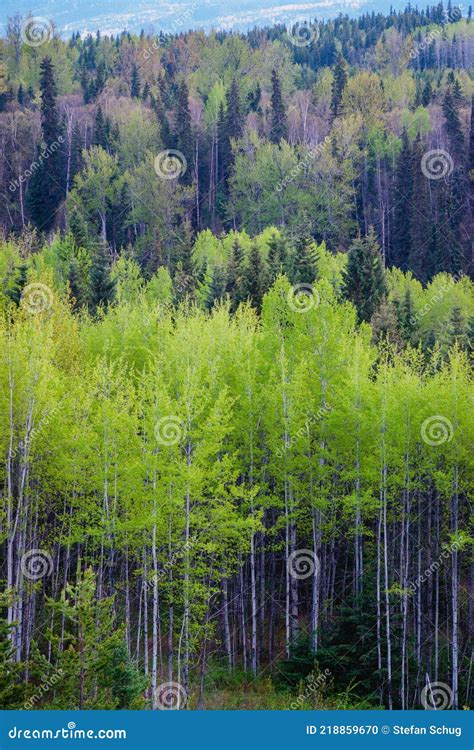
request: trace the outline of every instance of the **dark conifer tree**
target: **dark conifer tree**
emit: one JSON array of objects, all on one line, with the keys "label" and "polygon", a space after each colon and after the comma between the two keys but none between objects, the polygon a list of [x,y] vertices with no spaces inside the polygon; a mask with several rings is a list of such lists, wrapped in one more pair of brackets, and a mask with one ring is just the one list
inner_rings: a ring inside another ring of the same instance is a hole
[{"label": "dark conifer tree", "polygon": [[260,103],[261,105],[261,88],[258,82],[254,91],[250,91],[247,97],[248,106],[250,111],[260,114],[262,113]]},{"label": "dark conifer tree", "polygon": [[448,136],[450,148],[453,151],[451,155],[453,159],[458,159],[463,156],[464,142],[464,138],[459,113],[459,103],[456,101],[450,88],[448,88],[445,94],[443,102],[443,113],[445,118],[446,132]]},{"label": "dark conifer tree", "polygon": [[415,345],[417,338],[417,328],[413,300],[410,288],[408,286],[402,300],[395,306],[396,308],[397,328],[404,342],[407,344]]},{"label": "dark conifer tree", "polygon": [[278,234],[273,233],[268,243],[268,256],[267,260],[270,279],[273,281],[279,274],[284,273],[288,270],[288,251],[286,239]]},{"label": "dark conifer tree", "polygon": [[467,233],[471,240],[471,252],[467,251],[468,266],[472,269],[474,265],[474,248],[472,248],[472,237],[474,237],[474,95],[472,96],[471,107],[470,132],[469,141],[468,166],[468,210]]},{"label": "dark conifer tree", "polygon": [[293,275],[293,282],[298,283],[310,284],[315,281],[317,268],[316,263],[315,250],[315,246],[306,240],[301,240],[297,246]]},{"label": "dark conifer tree", "polygon": [[226,276],[225,271],[220,265],[216,265],[213,270],[206,303],[206,309],[211,310],[217,301],[224,299],[226,291]]},{"label": "dark conifer tree", "polygon": [[191,121],[191,116],[189,106],[189,97],[187,84],[183,80],[179,86],[178,95],[178,100],[175,117],[175,131],[176,143],[174,148],[182,152],[186,159],[188,164],[187,171],[183,176],[185,181],[190,181],[192,174],[191,168],[193,155],[193,139]]},{"label": "dark conifer tree", "polygon": [[278,76],[276,70],[272,70],[271,79],[272,83],[271,106],[271,125],[270,140],[274,143],[278,144],[283,139],[287,139],[288,134],[286,112],[283,101],[280,81]]},{"label": "dark conifer tree", "polygon": [[336,60],[333,73],[333,79],[331,91],[331,104],[330,106],[333,119],[339,116],[342,112],[342,100],[343,92],[347,82],[347,73],[344,59],[340,53]]},{"label": "dark conifer tree", "polygon": [[452,309],[448,325],[448,335],[449,337],[448,342],[450,347],[456,344],[462,349],[466,349],[468,346],[468,332],[466,323],[462,314],[462,310],[457,305]]},{"label": "dark conifer tree", "polygon": [[231,300],[232,309],[235,311],[240,303],[244,300],[243,281],[245,261],[245,255],[243,250],[237,237],[236,237],[233,242],[227,267],[226,282],[225,290]]},{"label": "dark conifer tree", "polygon": [[[62,127],[57,105],[57,92],[53,66],[50,58],[45,57],[40,65],[41,116],[42,144],[37,147],[36,161],[38,165],[29,183],[26,196],[27,204],[32,220],[40,230],[47,231],[54,225],[56,213],[64,193],[65,181],[65,171],[63,167],[62,151],[58,147],[59,139],[62,135]],[[47,158],[41,155],[47,152]]]},{"label": "dark conifer tree", "polygon": [[255,241],[252,245],[247,264],[246,265],[242,281],[242,295],[245,300],[249,300],[256,309],[260,312],[263,296],[268,289],[267,278],[267,271],[259,250]]},{"label": "dark conifer tree", "polygon": [[146,81],[143,88],[141,96],[142,96],[143,101],[147,101],[150,95],[150,87],[148,81]]},{"label": "dark conifer tree", "polygon": [[344,276],[344,291],[346,298],[353,302],[357,310],[359,320],[369,322],[374,313],[386,297],[387,288],[381,254],[372,226],[367,237],[360,237],[353,242],[349,251],[347,266]]},{"label": "dark conifer tree", "polygon": [[94,81],[93,92],[94,97],[97,97],[103,90],[105,86],[106,80],[106,75],[104,66],[102,63],[98,65],[96,77]]},{"label": "dark conifer tree", "polygon": [[93,137],[93,144],[100,146],[106,151],[110,151],[110,133],[111,125],[108,117],[104,116],[102,108],[99,104],[95,115]]},{"label": "dark conifer tree", "polygon": [[151,107],[155,113],[157,119],[160,127],[160,137],[163,144],[166,148],[173,148],[175,144],[175,140],[172,135],[169,123],[163,103],[161,94],[158,90],[156,97],[151,94],[150,97],[150,103]]},{"label": "dark conifer tree", "polygon": [[108,248],[102,240],[97,243],[92,256],[92,265],[90,274],[91,282],[91,299],[90,304],[93,312],[100,306],[106,307],[113,299],[115,290],[115,283],[111,276],[111,257]]},{"label": "dark conifer tree", "polygon": [[410,218],[412,210],[413,188],[413,156],[407,133],[404,129],[402,136],[402,149],[397,163],[393,201],[393,225],[391,263],[405,271],[408,267],[408,260],[411,250],[411,223]]},{"label": "dark conifer tree", "polygon": [[131,78],[130,90],[130,94],[132,98],[140,98],[140,93],[141,85],[139,71],[137,65],[134,63],[132,67]]},{"label": "dark conifer tree", "polygon": [[239,88],[235,78],[226,93],[226,107],[220,106],[217,129],[218,131],[218,147],[219,179],[223,184],[224,189],[226,192],[232,168],[234,162],[232,148],[232,141],[241,137],[243,132],[243,118],[241,106]]},{"label": "dark conifer tree", "polygon": [[[433,260],[429,253],[429,239],[433,219],[430,205],[432,186],[430,181],[423,172],[421,167],[422,159],[426,150],[419,135],[413,146],[412,156],[413,170],[413,181],[411,195],[412,205],[406,206],[408,213],[405,217],[405,221],[408,225],[407,232],[409,238],[407,266],[419,280],[425,284],[434,273]],[[400,213],[397,218],[402,221]]]},{"label": "dark conifer tree", "polygon": [[424,107],[426,107],[430,104],[432,97],[432,86],[430,80],[428,79],[425,84],[423,90],[422,95],[421,102]]}]

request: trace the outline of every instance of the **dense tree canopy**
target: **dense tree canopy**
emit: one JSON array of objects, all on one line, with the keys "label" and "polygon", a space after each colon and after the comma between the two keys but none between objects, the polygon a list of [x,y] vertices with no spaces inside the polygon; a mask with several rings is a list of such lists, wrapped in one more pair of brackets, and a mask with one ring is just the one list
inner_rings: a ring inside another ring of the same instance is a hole
[{"label": "dense tree canopy", "polygon": [[474,573],[469,498],[473,488],[472,360],[474,305],[471,262],[474,224],[473,160],[474,24],[456,8],[439,6],[307,24],[310,43],[301,47],[282,26],[237,33],[74,35],[31,47],[20,36],[21,17],[11,18],[0,44],[0,490],[0,703],[2,708],[289,708],[302,679],[321,678],[297,708],[426,708],[426,685],[443,682],[455,709],[470,705]]}]

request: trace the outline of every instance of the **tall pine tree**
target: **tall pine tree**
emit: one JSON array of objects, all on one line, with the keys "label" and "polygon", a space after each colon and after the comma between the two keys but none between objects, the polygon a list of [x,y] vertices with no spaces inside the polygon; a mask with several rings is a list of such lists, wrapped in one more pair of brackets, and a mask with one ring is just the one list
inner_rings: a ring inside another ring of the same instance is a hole
[{"label": "tall pine tree", "polygon": [[271,101],[271,125],[270,140],[274,143],[278,144],[282,140],[287,138],[288,134],[286,114],[282,96],[280,79],[277,74],[276,70],[272,70],[271,77],[272,86]]},{"label": "tall pine tree", "polygon": [[49,57],[45,57],[40,64],[41,121],[43,144],[38,144],[35,162],[37,166],[30,180],[26,197],[28,209],[32,220],[40,230],[47,231],[54,225],[57,210],[64,195],[65,175],[62,152],[59,138],[63,137],[62,127],[57,105],[57,91],[53,65]]}]

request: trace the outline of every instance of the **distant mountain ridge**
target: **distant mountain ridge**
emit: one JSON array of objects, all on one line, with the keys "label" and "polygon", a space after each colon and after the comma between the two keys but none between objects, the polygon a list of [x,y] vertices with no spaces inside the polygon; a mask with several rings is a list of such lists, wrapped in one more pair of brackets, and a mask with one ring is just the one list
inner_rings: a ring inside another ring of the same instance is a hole
[{"label": "distant mountain ridge", "polygon": [[353,16],[368,12],[387,12],[389,8],[402,9],[407,4],[403,1],[391,3],[387,1],[377,2],[361,0],[316,0],[316,2],[278,3],[273,0],[229,0],[223,3],[218,0],[182,0],[158,3],[154,0],[143,0],[136,2],[129,0],[103,0],[98,4],[88,0],[73,0],[66,4],[57,0],[42,0],[35,2],[28,0],[4,0],[0,17],[0,22],[3,30],[7,18],[17,13],[25,16],[29,13],[52,20],[61,34],[65,36],[77,31],[82,35],[99,30],[104,34],[117,34],[124,30],[137,33],[142,29],[148,32],[165,32],[174,33],[194,28],[224,30],[245,30],[254,26],[264,26],[279,23],[286,24],[304,20],[327,19],[343,13]]}]

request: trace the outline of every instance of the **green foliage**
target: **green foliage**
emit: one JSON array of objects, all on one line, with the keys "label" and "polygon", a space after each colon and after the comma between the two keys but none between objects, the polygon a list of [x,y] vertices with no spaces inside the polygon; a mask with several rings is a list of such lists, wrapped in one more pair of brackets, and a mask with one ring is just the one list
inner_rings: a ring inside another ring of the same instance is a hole
[{"label": "green foliage", "polygon": [[88,709],[95,708],[136,709],[144,706],[145,681],[131,661],[125,643],[123,629],[113,630],[112,598],[96,599],[96,584],[95,575],[91,569],[86,569],[75,585],[68,584],[58,601],[48,600],[49,608],[63,619],[65,624],[64,632],[56,634],[53,630],[50,635],[55,651],[55,659],[61,679],[58,689],[46,704],[48,708],[71,708]]},{"label": "green foliage", "polygon": [[[0,705],[3,710],[21,708],[21,704],[25,693],[21,678],[24,667],[24,665],[16,661],[15,656],[15,650],[12,643],[12,635],[13,625],[9,625],[5,618],[0,617]],[[2,609],[6,606],[7,600],[6,596],[2,595],[0,602]]]}]

